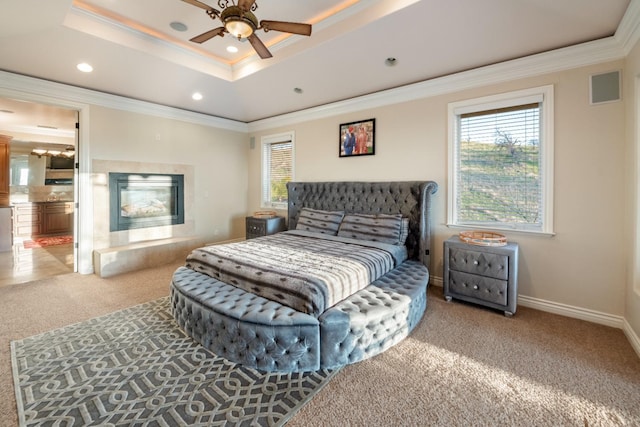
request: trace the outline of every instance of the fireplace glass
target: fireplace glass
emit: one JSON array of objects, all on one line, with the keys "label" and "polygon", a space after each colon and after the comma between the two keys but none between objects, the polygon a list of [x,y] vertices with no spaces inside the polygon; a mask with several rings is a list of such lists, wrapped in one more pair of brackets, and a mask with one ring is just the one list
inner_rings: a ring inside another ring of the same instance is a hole
[{"label": "fireplace glass", "polygon": [[179,224],[184,224],[184,176],[171,174],[145,174],[123,173],[109,173],[110,215],[110,231],[117,231],[140,228]]}]

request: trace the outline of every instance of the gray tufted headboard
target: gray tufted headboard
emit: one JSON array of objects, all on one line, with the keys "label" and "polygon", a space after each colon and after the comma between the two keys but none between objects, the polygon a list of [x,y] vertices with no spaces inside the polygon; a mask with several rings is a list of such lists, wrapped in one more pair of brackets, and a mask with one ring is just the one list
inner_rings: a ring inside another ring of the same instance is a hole
[{"label": "gray tufted headboard", "polygon": [[343,210],[348,213],[393,214],[400,213],[404,216],[409,218],[409,235],[406,242],[409,258],[420,260],[425,266],[430,267],[431,232],[430,223],[431,195],[435,194],[438,187],[434,181],[399,181],[397,182],[291,182],[287,184],[288,194],[288,229],[295,230],[300,210],[304,207],[325,210]]}]

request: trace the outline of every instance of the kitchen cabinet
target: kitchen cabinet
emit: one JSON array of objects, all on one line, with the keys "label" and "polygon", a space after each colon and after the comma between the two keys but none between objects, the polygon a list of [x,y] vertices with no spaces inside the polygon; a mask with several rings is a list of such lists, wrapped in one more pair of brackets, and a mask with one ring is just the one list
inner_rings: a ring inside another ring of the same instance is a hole
[{"label": "kitchen cabinet", "polygon": [[24,237],[71,234],[73,231],[73,202],[40,202],[36,203],[23,203],[14,205],[14,237]]},{"label": "kitchen cabinet", "polygon": [[50,203],[43,203],[43,234],[51,235],[58,234],[71,234],[73,227],[73,202],[58,202]]},{"label": "kitchen cabinet", "polygon": [[10,143],[11,137],[4,135],[0,135],[0,206],[10,206],[10,184],[9,180],[10,176]]}]

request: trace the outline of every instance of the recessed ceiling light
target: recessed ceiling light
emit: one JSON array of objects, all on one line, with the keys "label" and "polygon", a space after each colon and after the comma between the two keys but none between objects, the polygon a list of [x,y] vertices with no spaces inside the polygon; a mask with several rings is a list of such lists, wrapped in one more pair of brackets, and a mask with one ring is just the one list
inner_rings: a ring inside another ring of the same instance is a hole
[{"label": "recessed ceiling light", "polygon": [[87,63],[81,63],[77,64],[77,69],[82,72],[88,73],[93,71],[93,67]]},{"label": "recessed ceiling light", "polygon": [[203,99],[203,95],[201,93],[197,92],[192,95],[192,99],[198,101]]},{"label": "recessed ceiling light", "polygon": [[187,25],[181,22],[180,22],[175,21],[170,23],[170,27],[176,31],[183,32],[187,31],[188,28]]},{"label": "recessed ceiling light", "polygon": [[385,61],[385,65],[390,66],[395,66],[397,63],[397,59],[393,57],[388,57]]},{"label": "recessed ceiling light", "polygon": [[234,46],[229,46],[225,49],[229,52],[232,53],[236,53],[238,52],[238,48]]},{"label": "recessed ceiling light", "polygon": [[293,89],[294,92],[298,94],[302,94],[303,93],[303,89],[298,87],[297,87]]}]

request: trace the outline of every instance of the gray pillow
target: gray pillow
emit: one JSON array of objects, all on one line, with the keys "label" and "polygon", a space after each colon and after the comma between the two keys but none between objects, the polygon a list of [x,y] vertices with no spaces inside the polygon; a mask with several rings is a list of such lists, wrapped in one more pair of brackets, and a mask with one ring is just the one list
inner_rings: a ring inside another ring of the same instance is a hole
[{"label": "gray pillow", "polygon": [[399,242],[402,225],[402,218],[401,214],[394,215],[382,214],[370,215],[372,214],[349,214],[345,215],[338,232],[338,236],[363,240],[392,244],[398,244]]},{"label": "gray pillow", "polygon": [[399,240],[397,244],[401,245],[405,245],[409,232],[409,219],[410,218],[402,217],[400,233],[399,234]]},{"label": "gray pillow", "polygon": [[344,215],[344,211],[328,211],[306,208],[302,208],[300,212],[296,227],[296,230],[302,230],[331,235],[336,235]]}]

